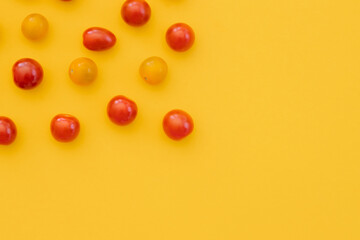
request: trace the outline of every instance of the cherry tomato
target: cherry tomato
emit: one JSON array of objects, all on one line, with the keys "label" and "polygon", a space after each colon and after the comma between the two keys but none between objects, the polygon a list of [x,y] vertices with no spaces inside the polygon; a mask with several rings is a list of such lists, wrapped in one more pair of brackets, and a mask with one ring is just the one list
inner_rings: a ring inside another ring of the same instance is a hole
[{"label": "cherry tomato", "polygon": [[28,58],[24,58],[19,60],[14,64],[12,69],[14,82],[19,88],[26,89],[31,89],[37,86],[42,82],[43,76],[43,70],[41,66],[38,62],[33,59]]},{"label": "cherry tomato", "polygon": [[0,145],[10,145],[15,139],[17,135],[17,130],[15,125],[13,121],[10,119],[6,117],[0,116]]},{"label": "cherry tomato", "polygon": [[51,132],[53,136],[57,141],[62,142],[70,142],[74,140],[78,135],[80,130],[80,124],[78,120],[78,119],[71,115],[67,114],[59,114],[54,117],[51,122]]},{"label": "cherry tomato", "polygon": [[174,140],[180,140],[187,136],[193,131],[194,125],[193,121],[190,115],[187,113],[181,110],[172,110],[166,114],[163,120],[163,128],[168,137],[169,137]]},{"label": "cherry tomato", "polygon": [[166,35],[166,39],[168,44],[172,49],[176,51],[181,52],[188,50],[193,44],[195,40],[195,36],[194,32],[190,26],[184,23],[179,23],[172,25],[167,31]]},{"label": "cherry tomato", "polygon": [[21,28],[22,32],[26,38],[30,39],[31,40],[38,40],[44,38],[48,31],[48,23],[47,19],[43,16],[39,14],[30,14],[23,20]]},{"label": "cherry tomato", "polygon": [[108,116],[112,122],[118,125],[122,125],[122,126],[130,124],[136,118],[137,112],[137,106],[135,102],[125,97],[120,95],[113,98],[108,104],[107,108],[107,112]]},{"label": "cherry tomato", "polygon": [[77,59],[72,62],[69,68],[69,74],[72,81],[77,84],[82,85],[87,85],[93,82],[95,79],[97,75],[97,66],[95,62],[88,58],[82,57]]},{"label": "cherry tomato", "polygon": [[83,42],[84,46],[90,50],[97,51],[107,50],[108,49],[114,46],[116,42],[116,38],[114,34],[108,30],[103,28],[97,27],[93,27],[88,29],[83,33]]},{"label": "cherry tomato", "polygon": [[142,78],[147,82],[151,84],[157,84],[163,81],[165,78],[167,74],[168,68],[166,63],[162,58],[158,57],[151,57],[147,59],[141,64],[139,71]]},{"label": "cherry tomato", "polygon": [[151,14],[151,9],[149,5],[146,1],[142,0],[127,0],[123,5],[121,10],[121,14],[124,21],[128,24],[132,26],[141,26],[147,23],[150,18]]}]

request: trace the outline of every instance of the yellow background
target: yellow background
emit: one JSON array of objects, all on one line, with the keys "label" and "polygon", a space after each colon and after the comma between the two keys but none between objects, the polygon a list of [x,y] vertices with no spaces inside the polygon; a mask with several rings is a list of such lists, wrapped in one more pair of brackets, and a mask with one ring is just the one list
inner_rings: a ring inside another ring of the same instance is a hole
[{"label": "yellow background", "polygon": [[[121,21],[120,10],[123,0],[76,0],[68,3],[55,0],[2,0],[0,10],[0,115],[11,117],[18,125],[18,138],[12,146],[0,148],[0,240],[97,240],[101,239],[192,240],[266,240],[328,239],[345,240],[360,239],[360,20],[360,3],[356,0],[252,0],[149,0],[152,10],[151,22],[141,28],[132,28]],[[11,68],[14,62],[22,57],[33,57],[42,64],[45,74],[43,83],[31,92],[18,89],[12,81]],[[162,131],[161,122],[165,113],[174,108],[184,109],[194,117],[195,130],[190,137],[178,143],[168,139]],[[140,110],[136,121],[128,127],[114,126],[105,114],[106,103],[116,94],[122,94],[136,101]],[[49,128],[50,119],[57,113],[71,113],[81,120],[81,133],[75,143],[61,144],[52,139]],[[175,22],[186,22],[192,26],[196,34],[196,44],[187,53],[176,53],[167,47],[164,36],[166,29]],[[99,77],[91,87],[81,87],[73,84],[66,73],[72,60],[82,56],[91,57],[99,66]],[[105,27],[117,34],[118,44],[107,52],[91,52],[83,47],[81,35],[85,29],[93,26]],[[153,55],[163,57],[170,67],[167,81],[159,86],[149,86],[139,78],[138,68],[142,60]],[[48,17],[50,29],[46,40],[39,43],[30,42],[21,35],[20,26],[23,18],[34,11]]]}]

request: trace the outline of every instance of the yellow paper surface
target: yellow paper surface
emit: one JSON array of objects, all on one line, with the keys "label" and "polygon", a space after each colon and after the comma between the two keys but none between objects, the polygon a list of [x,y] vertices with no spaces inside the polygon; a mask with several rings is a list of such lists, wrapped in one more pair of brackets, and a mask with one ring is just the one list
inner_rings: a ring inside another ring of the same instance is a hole
[{"label": "yellow paper surface", "polygon": [[[18,136],[15,143],[9,147],[0,146],[0,240],[7,240],[220,240],[323,240],[360,240],[360,1],[290,0],[220,0],[149,0],[152,10],[151,20],[145,27],[135,28],[126,25],[119,16],[123,1],[105,0],[76,0],[69,2],[54,0],[2,0],[0,10],[0,115],[11,117],[18,126]],[[23,91],[13,84],[11,72],[13,63],[24,56],[39,60],[44,70],[43,84],[31,91]],[[195,123],[194,133],[182,142],[172,141],[163,134],[161,123],[166,111],[179,108],[191,113]],[[119,127],[109,121],[105,112],[108,101],[117,94],[126,95],[138,103],[139,113],[137,119],[128,127]],[[81,133],[75,142],[68,144],[57,143],[49,132],[50,118],[59,113],[74,114],[81,121]],[[184,22],[192,26],[196,35],[195,46],[185,54],[170,50],[165,41],[165,33],[170,24]],[[98,64],[99,75],[95,83],[87,87],[75,86],[68,77],[68,65],[77,57],[89,57]],[[114,48],[105,52],[91,52],[82,46],[82,32],[92,26],[106,27],[117,36],[118,42]],[[139,63],[151,56],[160,56],[168,63],[169,71],[166,81],[158,86],[149,86],[138,75]],[[20,30],[22,20],[30,13],[41,13],[48,19],[50,28],[47,38],[41,42],[32,42],[24,38]]]}]

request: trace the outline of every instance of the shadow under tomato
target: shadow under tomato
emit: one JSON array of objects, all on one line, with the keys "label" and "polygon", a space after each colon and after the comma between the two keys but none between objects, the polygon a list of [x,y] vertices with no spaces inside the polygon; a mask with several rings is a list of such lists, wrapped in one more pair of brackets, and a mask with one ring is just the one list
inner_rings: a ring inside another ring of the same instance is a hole
[{"label": "shadow under tomato", "polygon": [[146,39],[146,35],[148,35],[152,34],[154,28],[152,19],[154,16],[152,15],[148,22],[142,26],[133,26],[129,25],[123,20],[121,16],[120,15],[119,20],[121,23],[121,28],[125,31],[135,37],[141,39]]},{"label": "shadow under tomato", "polygon": [[168,137],[165,133],[162,126],[162,118],[161,120],[161,124],[159,128],[159,137],[158,135],[159,141],[161,141],[163,145],[169,146],[175,148],[180,150],[178,151],[184,151],[184,149],[188,149],[190,151],[195,148],[197,147],[196,141],[197,142],[196,130],[196,126],[195,126],[193,131],[191,134],[184,138],[180,140],[174,140]]},{"label": "shadow under tomato", "polygon": [[14,120],[17,125],[17,136],[15,140],[12,144],[8,145],[0,145],[0,161],[3,162],[9,162],[9,163],[13,161],[13,157],[19,154],[22,150],[24,146],[24,137],[22,136],[22,132],[21,128],[19,129],[17,122]]},{"label": "shadow under tomato", "polygon": [[79,48],[81,48],[81,51],[82,55],[86,56],[94,61],[98,64],[101,63],[105,63],[109,61],[112,61],[118,57],[121,57],[121,50],[120,52],[121,45],[117,39],[117,41],[113,47],[109,49],[101,51],[93,51],[86,48],[83,44],[82,39],[81,40],[79,44]]},{"label": "shadow under tomato", "polygon": [[196,38],[192,47],[186,51],[182,52],[179,52],[174,50],[170,48],[166,41],[166,39],[162,40],[164,41],[162,45],[164,48],[165,53],[170,56],[179,59],[187,59],[191,58],[194,54],[194,52],[196,49]]},{"label": "shadow under tomato", "polygon": [[81,125],[81,121],[80,124],[80,131],[78,136],[77,137],[77,138],[70,142],[60,142],[58,141],[53,137],[49,127],[49,138],[51,138],[51,140],[52,144],[56,145],[63,150],[70,151],[84,147],[85,143],[85,139],[86,131],[84,131],[84,127]]},{"label": "shadow under tomato", "polygon": [[66,81],[66,85],[71,89],[77,93],[75,94],[78,94],[84,97],[89,97],[94,98],[99,91],[101,91],[101,89],[103,85],[103,78],[101,77],[99,77],[99,73],[98,71],[98,75],[95,80],[91,83],[87,85],[80,85],[75,83],[70,79],[69,75],[67,75],[64,81]]},{"label": "shadow under tomato", "polygon": [[106,114],[107,122],[107,126],[110,130],[111,131],[117,132],[122,135],[131,135],[136,134],[136,133],[141,131],[141,116],[138,114],[134,121],[131,123],[127,125],[123,126],[117,125],[110,120]]},{"label": "shadow under tomato", "polygon": [[11,79],[14,91],[14,94],[25,101],[28,104],[32,103],[35,104],[42,102],[50,95],[51,95],[51,90],[53,82],[52,81],[51,72],[47,71],[47,70],[41,62],[39,62],[42,66],[43,67],[44,75],[42,82],[37,86],[35,88],[26,90],[20,88],[15,85],[12,74],[11,75]]},{"label": "shadow under tomato", "polygon": [[167,75],[163,82],[156,84],[150,84],[147,82],[138,74],[137,81],[138,79],[139,84],[141,84],[142,89],[144,89],[147,91],[153,92],[158,94],[159,92],[162,93],[167,88],[170,83],[171,85],[171,73],[172,72],[168,71]]},{"label": "shadow under tomato", "polygon": [[[33,40],[26,38],[22,32],[20,30],[17,37],[21,39],[23,44],[29,46],[34,52],[37,51],[45,51],[51,47],[53,42],[54,42],[55,36],[53,28],[52,30],[51,22],[49,24],[49,28],[47,34],[42,38],[37,40]],[[48,21],[52,21],[49,18]]]},{"label": "shadow under tomato", "polygon": [[111,98],[110,97],[104,106],[104,118],[107,129],[113,133],[118,134],[119,138],[121,138],[135,140],[138,135],[141,134],[141,129],[144,121],[142,113],[142,106],[135,100],[138,110],[136,118],[130,124],[122,126],[116,124],[111,121],[107,114],[107,105]]}]

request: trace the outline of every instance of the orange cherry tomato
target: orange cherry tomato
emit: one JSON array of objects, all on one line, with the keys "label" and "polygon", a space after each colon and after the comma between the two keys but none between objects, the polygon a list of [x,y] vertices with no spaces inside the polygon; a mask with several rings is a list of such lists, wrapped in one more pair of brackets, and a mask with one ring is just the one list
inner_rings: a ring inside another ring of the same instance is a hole
[{"label": "orange cherry tomato", "polygon": [[168,137],[174,140],[180,140],[187,136],[193,131],[194,125],[193,121],[190,115],[187,113],[181,110],[172,110],[166,114],[163,120],[163,128]]},{"label": "orange cherry tomato", "polygon": [[0,145],[9,145],[15,141],[17,135],[17,131],[16,126],[12,120],[6,117],[2,116],[0,116]]},{"label": "orange cherry tomato", "polygon": [[145,60],[144,60],[140,67],[139,71],[142,78],[147,82],[151,84],[157,84],[163,81],[166,77],[168,69],[166,62],[163,59],[159,57],[151,57]]},{"label": "orange cherry tomato", "polygon": [[48,27],[49,27],[47,19],[43,16],[39,14],[29,14],[23,21],[21,27],[22,32],[26,38],[30,39],[31,40],[37,40],[41,39],[45,37],[48,31]]},{"label": "orange cherry tomato", "polygon": [[190,26],[184,23],[179,23],[172,25],[167,31],[166,35],[166,39],[168,44],[172,49],[176,51],[181,52],[185,51],[191,48],[195,40],[195,36],[194,32]]},{"label": "orange cherry tomato", "polygon": [[107,108],[107,112],[108,116],[112,122],[118,125],[123,125],[121,126],[127,125],[134,121],[137,115],[137,110],[138,112],[137,106],[135,102],[125,97],[120,95],[113,98],[108,104]]},{"label": "orange cherry tomato", "polygon": [[116,42],[116,38],[114,34],[108,30],[103,28],[97,27],[93,27],[88,29],[83,33],[83,42],[84,46],[90,50],[97,51],[107,50],[108,49],[114,46]]},{"label": "orange cherry tomato", "polygon": [[78,119],[71,115],[67,114],[59,114],[54,117],[51,122],[51,132],[53,136],[57,141],[62,142],[70,142],[74,140],[78,136],[80,129],[80,124],[78,120]]},{"label": "orange cherry tomato", "polygon": [[69,75],[72,81],[77,84],[80,85],[88,85],[92,83],[95,79],[97,75],[97,66],[95,62],[88,58],[82,57],[77,59],[72,62],[69,68]]}]

